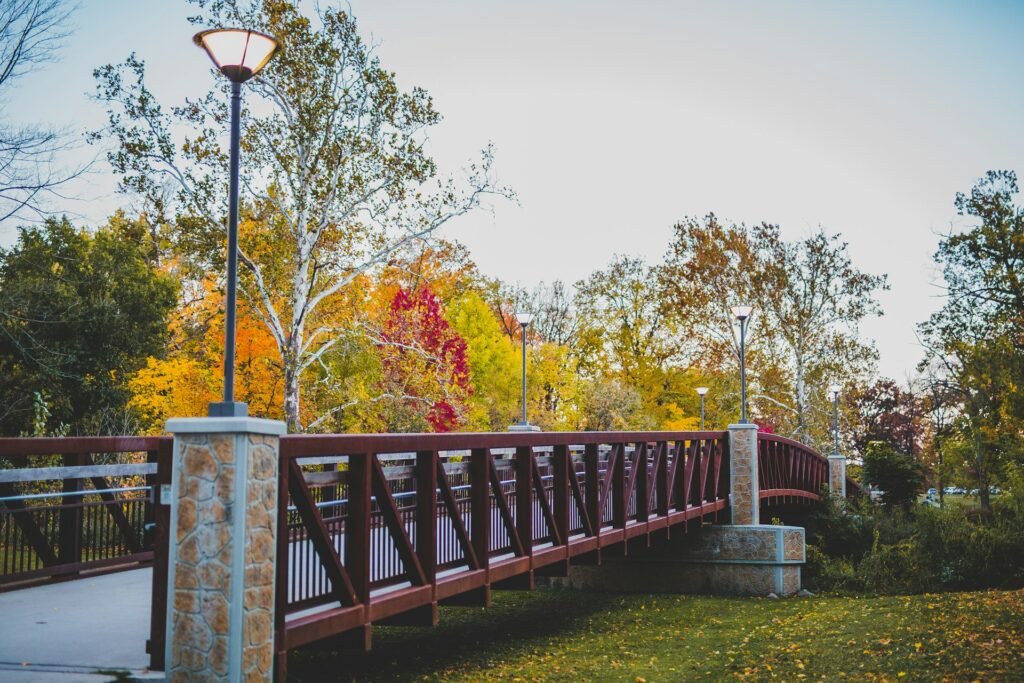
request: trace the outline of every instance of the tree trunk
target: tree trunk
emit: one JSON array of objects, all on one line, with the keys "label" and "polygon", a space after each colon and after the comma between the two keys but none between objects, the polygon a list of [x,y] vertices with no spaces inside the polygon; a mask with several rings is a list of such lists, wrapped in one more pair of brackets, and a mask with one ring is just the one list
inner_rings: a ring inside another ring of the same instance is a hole
[{"label": "tree trunk", "polygon": [[986,513],[990,512],[990,505],[988,483],[988,474],[978,437],[977,430],[973,430],[974,432],[973,439],[975,455],[975,464],[978,486],[978,491],[981,510]]},{"label": "tree trunk", "polygon": [[284,410],[288,433],[300,433],[302,429],[299,418],[300,392],[298,364],[296,360],[286,361],[285,366],[284,401]]}]

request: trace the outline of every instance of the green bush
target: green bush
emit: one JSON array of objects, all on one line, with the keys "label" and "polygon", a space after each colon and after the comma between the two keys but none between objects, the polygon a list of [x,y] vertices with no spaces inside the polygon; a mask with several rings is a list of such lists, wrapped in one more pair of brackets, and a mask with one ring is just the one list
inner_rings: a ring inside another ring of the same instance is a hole
[{"label": "green bush", "polygon": [[1024,585],[1024,506],[1007,496],[1006,502],[996,501],[990,514],[960,507],[939,509],[924,505],[908,511],[863,503],[828,502],[808,520],[807,562],[804,575],[807,585],[813,589],[831,591],[860,591],[876,594],[911,593]]},{"label": "green bush", "polygon": [[806,561],[802,574],[802,581],[805,586],[815,591],[838,592],[842,593],[860,590],[853,563],[849,560],[842,557],[834,557],[827,554],[818,547],[809,543],[806,548]]}]

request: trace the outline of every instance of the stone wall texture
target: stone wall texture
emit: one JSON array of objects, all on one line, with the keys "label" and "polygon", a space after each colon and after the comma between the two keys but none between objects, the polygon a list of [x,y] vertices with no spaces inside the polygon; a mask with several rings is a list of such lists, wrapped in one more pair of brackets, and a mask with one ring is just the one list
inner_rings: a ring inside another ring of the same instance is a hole
[{"label": "stone wall texture", "polygon": [[270,680],[272,674],[273,640],[274,568],[276,540],[278,437],[233,433],[211,434],[185,433],[175,436],[176,499],[172,577],[169,613],[167,679],[171,681]]},{"label": "stone wall texture", "polygon": [[805,560],[805,530],[800,527],[769,525],[751,526],[711,526],[650,549],[644,554],[623,559],[609,558],[601,566],[571,565],[568,578],[547,581],[564,587],[614,591],[743,595],[793,595],[801,589],[801,566]]},{"label": "stone wall texture", "polygon": [[729,432],[730,454],[730,470],[732,523],[750,525],[759,523],[759,506],[757,429],[755,425],[730,425]]},{"label": "stone wall texture", "polygon": [[587,565],[571,565],[566,578],[544,577],[538,578],[539,585],[546,585],[569,589],[632,593],[734,595],[750,595],[763,596],[773,593],[782,596],[795,595],[801,588],[801,564],[778,566],[750,564],[701,564],[638,561],[634,559],[614,559],[599,566]]},{"label": "stone wall texture", "polygon": [[829,487],[831,495],[845,497],[845,489],[846,467],[845,458],[833,456],[828,456],[829,476]]}]

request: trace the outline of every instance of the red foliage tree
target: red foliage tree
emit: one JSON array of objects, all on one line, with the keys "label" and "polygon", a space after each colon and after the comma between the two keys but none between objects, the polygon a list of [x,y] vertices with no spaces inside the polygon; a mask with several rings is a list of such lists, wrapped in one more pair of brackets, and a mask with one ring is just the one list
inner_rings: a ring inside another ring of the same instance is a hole
[{"label": "red foliage tree", "polygon": [[431,431],[442,432],[455,430],[464,421],[466,400],[472,392],[470,381],[466,342],[449,326],[440,300],[426,285],[411,292],[400,287],[391,302],[381,341],[382,362],[384,381],[392,397],[400,406],[403,419],[398,420],[397,428],[417,422],[417,417],[425,420]]}]

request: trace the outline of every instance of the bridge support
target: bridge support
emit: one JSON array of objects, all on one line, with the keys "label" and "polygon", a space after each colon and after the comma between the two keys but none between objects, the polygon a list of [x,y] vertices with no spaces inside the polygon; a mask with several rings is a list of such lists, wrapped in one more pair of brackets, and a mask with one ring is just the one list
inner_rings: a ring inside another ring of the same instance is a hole
[{"label": "bridge support", "polygon": [[837,453],[828,456],[829,482],[829,486],[830,494],[834,497],[847,498],[846,485],[846,457]]},{"label": "bridge support", "polygon": [[731,424],[729,428],[729,439],[730,459],[729,457],[731,521],[732,525],[759,525],[759,511],[760,505],[759,488],[757,424]]},{"label": "bridge support", "polygon": [[793,595],[801,589],[801,567],[805,560],[805,530],[800,527],[772,525],[744,525],[740,526],[710,526],[702,528],[698,533],[672,538],[672,543],[652,548],[644,554],[604,560],[601,566],[571,566],[568,579],[550,579],[549,584],[585,590],[679,594],[744,595]]},{"label": "bridge support", "polygon": [[627,559],[607,558],[601,566],[571,566],[567,579],[550,581],[568,587],[618,591],[640,590],[647,592],[751,595],[793,595],[801,589],[801,566],[805,561],[805,533],[803,528],[759,524],[760,506],[758,428],[756,424],[734,424],[729,426],[730,526],[704,526],[698,533],[676,536],[673,532],[670,544],[630,554]]},{"label": "bridge support", "polygon": [[166,429],[174,435],[169,552],[166,675],[167,681],[271,681],[273,676],[276,536],[277,532],[279,437],[287,431],[283,422],[249,418],[170,419]]}]

